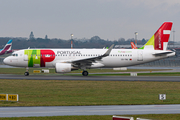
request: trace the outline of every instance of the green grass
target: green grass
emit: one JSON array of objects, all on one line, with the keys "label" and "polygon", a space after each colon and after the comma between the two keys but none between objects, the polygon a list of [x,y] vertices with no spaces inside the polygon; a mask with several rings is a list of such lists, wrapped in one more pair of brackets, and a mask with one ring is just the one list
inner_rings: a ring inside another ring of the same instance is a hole
[{"label": "green grass", "polygon": [[[35,119],[42,120],[112,120],[112,115],[105,115],[101,116],[97,115],[93,115],[91,116],[60,116],[44,117],[21,117],[5,118],[0,118],[0,120],[37,120]],[[149,115],[121,115],[119,116],[129,117],[133,117],[134,119],[135,120],[137,119],[135,118],[144,118],[148,119],[163,120],[179,120],[180,116],[180,114],[151,114]]]},{"label": "green grass", "polygon": [[180,72],[168,72],[160,73],[156,72],[158,73],[138,73],[138,75],[143,76],[148,76],[146,75],[151,76],[180,76]]},{"label": "green grass", "polygon": [[[0,70],[0,74],[20,74],[24,75],[24,72],[27,70],[24,68],[1,68]],[[29,71],[30,74],[34,73],[33,72],[33,70],[43,70],[39,68],[30,68]],[[55,70],[53,69],[49,69],[50,71],[50,73],[55,73]]]},{"label": "green grass", "polygon": [[[0,93],[15,94],[19,94],[19,102],[13,102],[1,101],[0,106],[69,106],[98,105],[122,105],[151,104],[180,104],[180,82],[147,82],[135,81],[131,82],[127,81],[88,81],[54,80],[0,80]],[[167,96],[167,100],[163,101],[158,100],[158,94],[164,94],[164,92]]]}]

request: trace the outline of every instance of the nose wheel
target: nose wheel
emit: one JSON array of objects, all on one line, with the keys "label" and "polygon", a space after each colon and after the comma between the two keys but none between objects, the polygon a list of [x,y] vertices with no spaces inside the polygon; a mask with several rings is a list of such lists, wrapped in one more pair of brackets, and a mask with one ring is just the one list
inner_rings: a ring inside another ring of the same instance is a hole
[{"label": "nose wheel", "polygon": [[29,76],[29,72],[25,72],[24,74],[25,76]]},{"label": "nose wheel", "polygon": [[82,74],[84,76],[88,76],[88,71],[83,71]]},{"label": "nose wheel", "polygon": [[29,69],[30,68],[26,67],[26,72],[24,74],[25,76],[29,76]]}]

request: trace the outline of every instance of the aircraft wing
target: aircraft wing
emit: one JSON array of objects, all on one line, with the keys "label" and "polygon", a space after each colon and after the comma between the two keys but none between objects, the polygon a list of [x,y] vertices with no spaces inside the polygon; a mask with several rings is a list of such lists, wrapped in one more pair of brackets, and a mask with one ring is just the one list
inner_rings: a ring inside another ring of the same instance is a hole
[{"label": "aircraft wing", "polygon": [[109,56],[109,55],[111,51],[114,46],[114,44],[110,46],[110,47],[103,55],[95,57],[88,58],[75,60],[71,61],[64,61],[67,63],[72,63],[74,66],[78,66],[79,67],[92,65],[93,61],[94,63],[99,60],[100,60],[104,57]]}]

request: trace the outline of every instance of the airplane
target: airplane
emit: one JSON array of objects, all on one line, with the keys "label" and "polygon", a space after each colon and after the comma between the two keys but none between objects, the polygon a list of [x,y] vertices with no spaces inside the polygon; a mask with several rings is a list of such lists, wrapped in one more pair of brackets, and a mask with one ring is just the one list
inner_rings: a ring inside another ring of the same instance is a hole
[{"label": "airplane", "polygon": [[73,70],[83,69],[82,75],[84,76],[88,76],[88,72],[87,69],[96,68],[105,68],[124,67],[136,65],[145,63],[165,58],[170,57],[175,55],[175,52],[170,50],[166,50],[167,48],[169,38],[173,22],[164,22],[160,27],[144,46],[138,49],[113,49],[114,44],[113,46],[112,44],[108,49],[25,49],[13,52],[12,56],[7,57],[2,61],[7,65],[9,65],[19,67],[25,67],[27,71],[23,74],[26,76],[30,75],[28,71],[29,67],[54,67],[57,74],[58,73],[67,73],[72,71]]},{"label": "airplane", "polygon": [[3,49],[0,49],[0,55],[11,53],[14,51],[11,50],[12,44],[12,40],[9,40],[6,45],[5,45]]},{"label": "airplane", "polygon": [[131,48],[133,49],[137,49],[136,44],[135,46],[134,42],[131,42]]}]

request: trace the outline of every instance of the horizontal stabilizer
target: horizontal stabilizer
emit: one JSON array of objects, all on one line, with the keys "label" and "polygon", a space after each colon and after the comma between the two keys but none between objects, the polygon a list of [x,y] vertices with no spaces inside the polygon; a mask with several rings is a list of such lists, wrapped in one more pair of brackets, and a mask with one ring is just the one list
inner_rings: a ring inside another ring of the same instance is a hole
[{"label": "horizontal stabilizer", "polygon": [[153,55],[163,55],[173,53],[175,51],[161,51],[153,53]]}]

